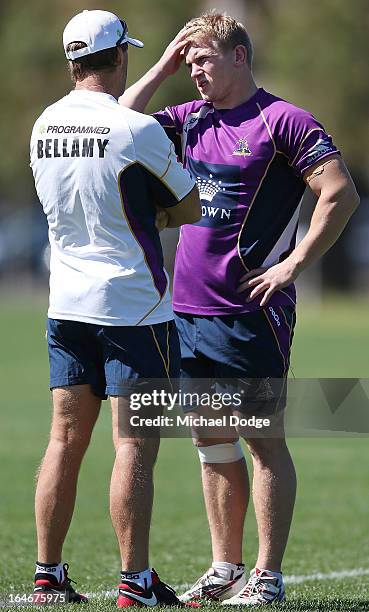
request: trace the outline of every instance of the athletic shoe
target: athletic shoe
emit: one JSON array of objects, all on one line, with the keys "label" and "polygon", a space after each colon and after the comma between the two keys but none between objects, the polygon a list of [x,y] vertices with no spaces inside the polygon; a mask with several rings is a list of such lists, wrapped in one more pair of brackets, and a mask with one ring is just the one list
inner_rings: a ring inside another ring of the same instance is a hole
[{"label": "athletic shoe", "polygon": [[247,605],[251,606],[266,605],[279,602],[285,599],[285,592],[282,575],[265,570],[255,568],[250,572],[250,577],[245,587],[236,595],[222,602],[222,605]]},{"label": "athletic shoe", "polygon": [[210,567],[207,572],[196,581],[192,587],[183,594],[178,597],[183,602],[216,601],[221,601],[238,593],[244,587],[246,583],[243,565],[239,565],[235,572],[231,571],[231,576],[229,580],[220,577],[214,568]]},{"label": "athletic shoe", "polygon": [[59,582],[55,576],[49,573],[35,573],[35,583],[33,597],[33,604],[36,605],[71,603],[75,604],[88,602],[88,598],[85,596],[76,592],[70,583],[75,582],[68,577],[68,572],[69,566],[66,562],[63,566],[64,578]]},{"label": "athletic shoe", "polygon": [[119,591],[117,605],[120,609],[131,606],[147,606],[152,607],[157,605],[162,606],[177,606],[184,607],[184,604],[178,598],[174,590],[168,585],[161,581],[154,569],[152,571],[152,584],[149,588],[144,588],[132,581],[127,580],[118,586]]}]

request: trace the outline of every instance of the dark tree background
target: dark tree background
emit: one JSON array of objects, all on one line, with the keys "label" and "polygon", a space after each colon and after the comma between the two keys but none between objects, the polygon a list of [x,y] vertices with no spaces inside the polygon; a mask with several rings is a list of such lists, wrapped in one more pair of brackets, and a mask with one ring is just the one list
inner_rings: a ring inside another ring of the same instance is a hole
[{"label": "dark tree background", "polygon": [[[368,77],[369,37],[369,21],[368,0],[321,0],[317,2],[302,0],[234,0],[217,7],[232,11],[232,7],[244,16],[255,46],[255,76],[258,84],[312,111],[334,137],[363,192],[368,191],[369,81]],[[115,12],[127,20],[131,34],[145,41],[145,49],[130,49],[129,82],[133,82],[158,58],[163,48],[185,21],[202,11],[206,5],[199,0],[181,2],[166,0],[137,0],[124,3],[114,0],[98,3],[94,0],[34,0],[30,3],[19,0],[13,0],[0,5],[1,103],[0,202],[11,202],[12,207],[28,205],[33,199],[32,177],[28,167],[28,144],[32,124],[43,108],[66,93],[71,87],[61,44],[62,30],[69,18],[79,10],[99,7]],[[184,70],[166,82],[152,102],[151,109],[186,100],[196,95]]]}]

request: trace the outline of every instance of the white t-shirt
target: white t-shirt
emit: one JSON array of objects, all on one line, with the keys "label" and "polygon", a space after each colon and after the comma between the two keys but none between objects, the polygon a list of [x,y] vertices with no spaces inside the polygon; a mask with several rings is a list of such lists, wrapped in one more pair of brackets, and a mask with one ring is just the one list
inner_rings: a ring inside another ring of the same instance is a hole
[{"label": "white t-shirt", "polygon": [[51,248],[49,317],[105,325],[147,325],[170,320],[172,316],[168,277],[163,267],[163,258],[159,236],[155,226],[155,203],[165,208],[175,205],[191,191],[195,183],[177,161],[173,146],[156,120],[121,106],[112,95],[86,90],[75,90],[45,110],[36,122],[31,136],[31,162],[37,193],[49,223],[49,237]]}]

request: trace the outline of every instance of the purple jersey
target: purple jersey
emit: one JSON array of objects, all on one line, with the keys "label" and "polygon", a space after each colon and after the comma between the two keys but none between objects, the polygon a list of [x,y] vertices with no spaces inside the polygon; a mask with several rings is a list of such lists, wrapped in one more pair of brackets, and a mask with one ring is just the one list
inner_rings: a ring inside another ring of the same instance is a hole
[{"label": "purple jersey", "polygon": [[[286,258],[294,248],[301,200],[305,187],[302,176],[306,170],[318,161],[338,152],[330,137],[311,114],[259,88],[254,96],[245,103],[231,110],[216,110],[212,104],[201,100],[170,107],[154,115],[181,149],[182,160],[197,183],[202,204],[202,219],[196,224],[182,226],[176,257],[173,302],[175,311],[200,315],[223,315],[249,312],[259,309],[261,296],[246,304],[246,294],[236,293],[241,277],[248,271],[258,267],[271,266]],[[270,300],[271,307],[295,304],[295,288],[291,285],[275,293]]]}]

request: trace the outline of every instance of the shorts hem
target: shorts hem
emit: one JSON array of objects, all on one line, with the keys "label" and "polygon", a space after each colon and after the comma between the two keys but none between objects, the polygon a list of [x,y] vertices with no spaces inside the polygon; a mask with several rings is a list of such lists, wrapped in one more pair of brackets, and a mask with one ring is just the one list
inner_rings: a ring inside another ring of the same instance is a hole
[{"label": "shorts hem", "polygon": [[106,392],[108,396],[129,397],[132,392],[134,391],[135,387],[135,385],[127,386],[113,386],[109,385],[106,389]]},{"label": "shorts hem", "polygon": [[50,381],[49,386],[50,391],[57,388],[65,387],[69,387],[79,385],[89,385],[94,395],[102,399],[106,400],[107,396],[105,392],[100,390],[92,383],[88,381],[77,379],[70,379],[67,381]]},{"label": "shorts hem", "polygon": [[50,379],[50,383],[49,385],[50,389],[67,386],[71,386],[88,384],[92,384],[90,381],[86,380],[82,380],[79,378],[69,378],[67,379]]}]

